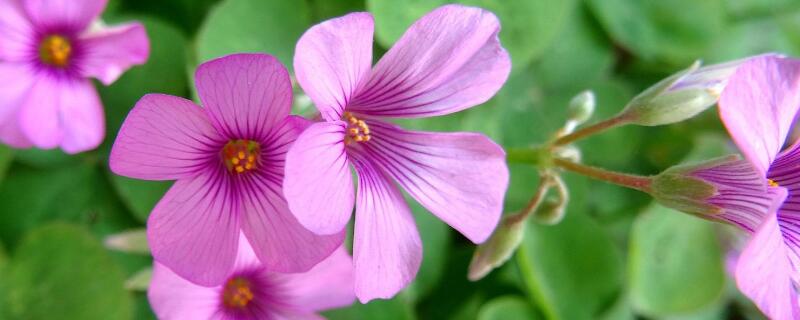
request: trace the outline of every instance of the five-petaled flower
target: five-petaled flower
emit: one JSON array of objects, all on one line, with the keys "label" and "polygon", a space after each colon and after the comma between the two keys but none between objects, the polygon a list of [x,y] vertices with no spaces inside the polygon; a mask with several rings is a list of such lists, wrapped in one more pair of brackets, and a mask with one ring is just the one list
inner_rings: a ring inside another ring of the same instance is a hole
[{"label": "five-petaled flower", "polygon": [[337,249],[331,255],[306,273],[285,274],[270,272],[256,257],[246,238],[241,236],[235,267],[227,274],[224,283],[211,287],[198,286],[180,277],[157,261],[154,265],[153,277],[148,292],[148,298],[155,313],[161,320],[230,319],[320,319],[316,312],[334,308],[348,306],[354,302],[352,261],[344,248]]},{"label": "five-petaled flower", "polygon": [[781,152],[800,105],[800,60],[771,55],[751,59],[738,68],[729,81],[720,98],[719,111],[723,122],[745,159],[736,161],[722,161],[696,167],[689,175],[712,186],[714,191],[706,201],[712,210],[706,213],[696,212],[707,218],[729,222],[752,234],[751,238],[738,259],[735,275],[740,290],[756,303],[763,312],[772,319],[800,319],[800,297],[797,290],[800,285],[800,167],[800,142]]},{"label": "five-petaled flower", "polygon": [[[508,172],[503,149],[483,135],[470,133],[443,133],[407,131],[386,121],[387,118],[417,118],[444,115],[466,109],[486,101],[496,93],[507,79],[510,69],[510,58],[498,40],[500,25],[495,15],[484,10],[456,5],[447,5],[433,11],[414,23],[410,28],[372,69],[373,17],[367,13],[355,13],[323,22],[307,31],[298,42],[294,62],[298,82],[314,102],[324,121],[311,125],[298,139],[287,155],[284,189],[290,208],[303,226],[318,234],[336,234],[346,227],[354,206],[356,211],[354,243],[355,291],[361,301],[392,297],[415,277],[421,261],[422,250],[420,238],[410,210],[395,182],[435,215],[476,243],[485,241],[498,223],[508,182]],[[357,195],[350,169],[351,164],[359,177]]]},{"label": "five-petaled flower", "polygon": [[101,102],[94,87],[89,78],[96,78],[106,85],[113,83],[123,72],[132,66],[144,63],[149,56],[149,41],[143,26],[138,23],[130,23],[108,28],[95,20],[106,6],[106,0],[2,0],[0,4],[0,101],[0,141],[15,147],[24,148],[35,146],[41,148],[61,147],[65,152],[74,153],[95,148],[103,141],[105,130],[104,115]]},{"label": "five-petaled flower", "polygon": [[344,232],[323,236],[316,235],[303,228],[289,211],[282,190],[285,153],[308,123],[305,119],[289,115],[292,100],[291,83],[286,69],[273,57],[262,54],[236,54],[207,62],[198,67],[195,77],[202,108],[185,99],[166,95],[146,95],[136,105],[123,124],[111,151],[110,164],[112,171],[123,176],[148,180],[178,180],[152,210],[147,226],[148,240],[155,260],[187,279],[201,285],[218,285],[225,280],[233,267],[241,230],[253,246],[256,254],[268,270],[275,272],[299,272],[308,270],[333,252],[343,242]]}]

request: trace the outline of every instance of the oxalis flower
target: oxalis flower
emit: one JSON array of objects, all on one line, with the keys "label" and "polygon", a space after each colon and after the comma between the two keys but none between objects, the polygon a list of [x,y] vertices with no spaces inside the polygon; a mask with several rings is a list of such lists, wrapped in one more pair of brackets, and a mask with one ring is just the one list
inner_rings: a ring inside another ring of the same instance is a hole
[{"label": "oxalis flower", "polygon": [[162,320],[228,319],[232,320],[257,319],[321,319],[316,312],[334,308],[347,306],[354,303],[352,261],[344,248],[339,248],[329,257],[305,273],[285,274],[272,272],[259,261],[245,237],[240,237],[235,266],[226,276],[225,281],[218,286],[206,287],[197,285],[182,278],[158,262],[154,263],[153,277],[148,290],[148,298],[155,314]]},{"label": "oxalis flower", "polygon": [[720,116],[734,141],[744,156],[744,161],[736,157],[711,161],[703,164],[670,169],[655,180],[654,189],[685,188],[684,194],[666,199],[668,204],[683,203],[672,206],[715,220],[728,222],[752,234],[736,264],[735,277],[740,290],[758,305],[767,316],[773,319],[800,319],[800,297],[797,292],[800,287],[800,170],[800,142],[781,152],[800,104],[800,60],[774,56],[763,56],[746,62],[736,70],[722,94],[719,104]]},{"label": "oxalis flower", "polygon": [[[431,212],[477,244],[486,240],[498,222],[508,181],[508,173],[503,149],[483,135],[471,133],[440,133],[407,131],[385,120],[393,118],[416,118],[450,114],[484,102],[498,91],[509,75],[510,59],[498,40],[499,22],[493,14],[484,10],[448,4],[417,20],[372,69],[373,17],[367,13],[355,13],[321,23],[308,30],[298,42],[294,62],[298,82],[314,102],[324,121],[311,125],[298,139],[287,155],[285,193],[292,211],[303,226],[318,234],[336,234],[346,227],[355,204],[354,266],[356,273],[355,293],[363,303],[376,298],[391,298],[414,278],[421,262],[422,250],[420,238],[412,215],[396,183]],[[350,166],[357,172],[358,189],[356,194]]]},{"label": "oxalis flower", "polygon": [[219,285],[229,274],[234,265],[240,231],[250,240],[257,256],[268,270],[276,272],[299,272],[308,270],[341,245],[344,232],[320,237],[304,229],[289,211],[281,190],[283,178],[285,152],[309,122],[299,117],[289,116],[292,98],[291,85],[287,71],[274,57],[261,54],[237,54],[210,61],[199,66],[195,75],[198,93],[204,109],[183,98],[154,94],[146,95],[134,107],[123,124],[111,151],[110,164],[112,171],[119,175],[146,180],[178,180],[152,210],[147,225],[148,240],[154,259],[186,279],[201,285]]},{"label": "oxalis flower", "polygon": [[103,141],[105,131],[104,116],[101,102],[93,85],[89,78],[95,78],[107,85],[112,83],[131,66],[144,63],[149,55],[149,41],[142,25],[138,23],[129,23],[107,28],[96,20],[106,5],[106,0],[2,0],[0,4],[0,99],[0,141],[18,148],[36,147],[45,149],[59,147],[71,154],[95,148]]}]

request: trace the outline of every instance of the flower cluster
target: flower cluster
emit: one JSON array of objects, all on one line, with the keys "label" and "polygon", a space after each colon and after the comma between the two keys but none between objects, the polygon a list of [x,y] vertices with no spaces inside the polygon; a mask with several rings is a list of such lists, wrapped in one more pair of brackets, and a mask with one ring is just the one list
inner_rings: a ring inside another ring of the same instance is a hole
[{"label": "flower cluster", "polygon": [[[583,128],[595,107],[594,93],[584,92],[571,101],[569,121],[542,147],[525,151],[516,157],[538,165],[542,183],[529,204],[520,213],[501,219],[509,177],[505,150],[483,134],[463,132],[447,133],[406,130],[393,122],[397,119],[415,119],[452,114],[486,102],[500,90],[511,72],[511,58],[499,42],[500,23],[493,13],[474,7],[447,4],[421,17],[373,67],[373,17],[367,13],[353,13],[314,25],[297,42],[293,64],[297,81],[320,115],[313,120],[290,114],[294,95],[289,71],[274,57],[260,53],[233,54],[205,62],[194,72],[199,103],[173,96],[152,93],[140,98],[125,120],[110,151],[109,166],[118,175],[145,180],[176,181],[151,212],[147,225],[147,241],[155,263],[148,296],[155,313],[162,319],[232,319],[317,318],[318,311],[393,297],[415,278],[422,260],[422,241],[404,193],[475,244],[481,244],[470,268],[469,279],[476,280],[507,261],[524,237],[526,217],[533,215],[546,225],[560,222],[569,201],[568,186],[559,174],[567,170],[649,193],[661,204],[714,221],[735,225],[750,235],[734,269],[738,287],[771,318],[800,320],[800,141],[784,148],[800,107],[800,60],[768,54],[701,68],[698,63],[666,79],[635,97],[617,116]],[[96,148],[105,136],[103,109],[91,78],[109,86],[129,68],[146,62],[150,44],[143,26],[137,22],[108,27],[98,17],[106,5],[106,0],[0,0],[0,142],[16,147],[57,148],[72,154]],[[670,124],[688,119],[717,104],[721,119],[741,154],[693,164],[674,166],[653,177],[629,175],[580,164],[580,151],[570,143],[624,123],[648,126]],[[345,244],[352,215],[352,252]],[[556,200],[546,198],[551,189],[557,194]]]}]

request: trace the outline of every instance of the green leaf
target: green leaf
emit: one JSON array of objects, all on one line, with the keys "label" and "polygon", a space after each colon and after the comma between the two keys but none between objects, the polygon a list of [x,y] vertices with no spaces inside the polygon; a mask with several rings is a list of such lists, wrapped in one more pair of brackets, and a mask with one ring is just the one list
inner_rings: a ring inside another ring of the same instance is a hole
[{"label": "green leaf", "polygon": [[[757,20],[747,20],[730,26],[725,33],[714,39],[713,49],[708,54],[707,64],[737,59],[766,52],[775,51],[789,53],[797,53],[798,51],[795,43],[790,34],[790,30],[786,30],[781,24],[779,20],[774,17]],[[748,39],[748,41],[742,41],[742,39]]]},{"label": "green leaf", "polygon": [[146,222],[150,213],[156,204],[163,196],[173,183],[170,181],[150,181],[133,179],[120,176],[110,173],[109,176],[114,188],[119,195],[121,200],[139,221]]},{"label": "green leaf", "polygon": [[267,53],[276,57],[291,71],[295,44],[302,34],[310,25],[311,13],[306,1],[274,1],[252,0],[225,0],[212,9],[198,34],[197,41],[197,58],[202,62],[228,54],[240,52],[256,52]]},{"label": "green leaf", "polygon": [[20,245],[9,264],[5,281],[9,310],[12,319],[74,319],[79,320],[102,319],[132,319],[133,307],[131,297],[123,287],[124,279],[123,274],[97,240],[92,237],[85,229],[65,224],[55,224],[36,229],[29,234]]},{"label": "green leaf", "polygon": [[548,319],[591,319],[596,318],[607,309],[608,305],[621,291],[623,266],[621,254],[605,231],[584,213],[584,196],[587,192],[584,180],[576,180],[571,176],[567,176],[572,198],[565,218],[560,224],[553,226],[544,226],[530,223],[521,247],[518,251],[516,260],[530,295]]},{"label": "green leaf", "polygon": [[[574,6],[574,0],[552,1],[509,0],[502,1],[483,0],[456,1],[466,5],[481,7],[495,13],[501,21],[502,29],[500,36],[501,42],[511,55],[514,69],[522,69],[531,61],[539,56],[553,43],[561,29],[565,26],[569,15]],[[375,17],[376,38],[380,44],[387,48],[397,41],[410,25],[425,14],[449,1],[398,0],[394,1],[367,0],[367,8]]]},{"label": "green leaf", "polygon": [[85,158],[87,154],[77,155],[70,155],[65,153],[59,149],[43,150],[41,149],[32,148],[28,149],[22,149],[14,151],[16,160],[27,165],[44,168],[49,168],[79,163],[81,159]]},{"label": "green leaf", "polygon": [[14,154],[11,148],[4,145],[0,145],[0,184],[5,177],[10,166],[14,158]]},{"label": "green leaf", "polygon": [[725,31],[725,13],[721,0],[588,0],[588,3],[604,28],[616,42],[646,60],[661,60],[677,66],[687,65],[704,54],[714,39]]},{"label": "green leaf", "polygon": [[653,316],[664,316],[690,313],[701,309],[713,303],[722,295],[725,282],[721,250],[712,223],[677,211],[654,205],[638,216],[631,232],[629,270],[630,293],[634,308],[645,314]]},{"label": "green leaf", "polygon": [[366,11],[364,0],[339,0],[335,1],[323,0],[310,0],[311,8],[314,17],[314,21],[320,21],[345,15],[352,12]]},{"label": "green leaf", "polygon": [[477,320],[494,320],[517,319],[525,319],[532,320],[541,319],[541,318],[526,300],[518,296],[503,296],[491,300],[483,305],[477,315]]},{"label": "green leaf", "polygon": [[612,45],[607,40],[597,24],[593,19],[586,8],[580,6],[577,10],[573,10],[566,27],[559,34],[556,41],[547,49],[539,60],[534,65],[534,75],[542,82],[544,87],[567,88],[575,90],[582,90],[587,85],[594,82],[610,71],[614,61]]},{"label": "green leaf", "polygon": [[111,187],[102,175],[100,169],[92,165],[82,163],[49,169],[35,169],[21,165],[14,165],[4,183],[0,186],[0,240],[13,248],[21,236],[27,231],[47,222],[54,221],[69,221],[89,226],[98,236],[129,229],[137,224],[127,214],[110,191]]},{"label": "green leaf", "polygon": [[444,270],[448,249],[451,243],[451,234],[450,227],[435,216],[410,197],[407,197],[407,202],[414,213],[415,219],[423,244],[423,257],[422,264],[416,278],[411,286],[415,297],[420,297],[424,296],[434,289],[438,284]]},{"label": "green leaf", "polygon": [[187,42],[180,30],[168,23],[150,16],[123,16],[116,19],[122,21],[133,19],[139,20],[145,25],[151,44],[151,50],[149,59],[144,65],[135,67],[126,72],[115,83],[107,87],[99,85],[98,89],[106,110],[107,132],[107,137],[103,146],[103,150],[109,150],[123,121],[139,99],[147,93],[157,93],[182,96],[187,94],[187,79],[184,69],[186,62],[186,50]]},{"label": "green leaf", "polygon": [[390,300],[374,300],[367,304],[361,304],[357,302],[353,305],[349,307],[322,312],[322,315],[331,320],[361,319],[366,320],[378,319],[385,320],[411,320],[415,319],[412,308],[406,302],[407,298],[401,294]]}]

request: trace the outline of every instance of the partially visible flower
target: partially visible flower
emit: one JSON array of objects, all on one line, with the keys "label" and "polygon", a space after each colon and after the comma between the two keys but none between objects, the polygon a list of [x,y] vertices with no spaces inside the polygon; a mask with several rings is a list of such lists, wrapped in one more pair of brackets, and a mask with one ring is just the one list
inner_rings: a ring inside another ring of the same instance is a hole
[{"label": "partially visible flower", "polygon": [[171,269],[181,276],[201,285],[219,285],[233,268],[240,231],[250,240],[258,257],[269,270],[277,272],[298,272],[307,270],[326,257],[343,242],[343,231],[328,236],[318,236],[303,228],[289,211],[282,192],[285,153],[302,130],[308,126],[308,120],[289,115],[292,100],[291,83],[286,69],[273,57],[261,54],[236,54],[210,61],[199,66],[195,75],[198,92],[203,108],[183,98],[153,94],[144,96],[136,105],[125,120],[111,151],[110,166],[114,173],[133,178],[148,180],[178,180],[152,210],[147,226],[148,242],[155,260]]},{"label": "partially visible flower", "polygon": [[38,0],[2,0],[0,4],[0,90],[0,141],[18,148],[36,147],[45,149],[59,147],[70,154],[93,149],[101,143],[105,134],[105,125],[102,104],[92,83],[89,78],[95,78],[107,85],[111,84],[125,71],[132,66],[144,63],[149,55],[149,42],[144,27],[137,22],[108,27],[95,22],[106,5],[106,0],[82,0],[60,1]]},{"label": "partially visible flower", "polygon": [[155,314],[162,320],[229,319],[243,320],[292,319],[320,319],[316,312],[350,305],[354,302],[352,260],[343,247],[338,248],[330,256],[305,273],[285,274],[272,272],[258,260],[246,238],[242,236],[239,242],[235,266],[226,276],[222,284],[210,287],[199,286],[182,278],[160,263],[155,262],[152,279],[148,291],[148,298]]},{"label": "partially visible flower", "polygon": [[[736,144],[744,155],[745,160],[732,159],[708,163],[672,171],[677,174],[672,186],[675,190],[683,182],[695,182],[686,184],[697,192],[685,191],[674,196],[671,200],[679,200],[681,196],[689,200],[683,204],[699,210],[682,209],[710,219],[729,222],[753,235],[738,259],[735,273],[738,286],[771,319],[800,319],[800,296],[797,289],[800,285],[800,169],[800,143],[781,151],[800,104],[800,60],[765,55],[742,64],[732,76],[722,94],[719,104],[720,116]],[[662,193],[669,189],[661,186]]]},{"label": "partially visible flower", "polygon": [[[500,26],[495,14],[480,9],[455,5],[447,5],[433,11],[414,23],[393,47],[372,67],[373,17],[367,13],[356,13],[323,22],[309,29],[298,42],[294,61],[298,82],[313,101],[325,121],[311,125],[298,139],[287,155],[285,191],[291,209],[302,225],[319,234],[337,233],[347,225],[355,204],[354,259],[357,297],[363,302],[376,298],[391,298],[417,275],[422,256],[422,245],[412,214],[404,200],[398,184],[432,213],[476,243],[484,242],[498,223],[508,182],[508,172],[503,149],[483,135],[471,133],[441,133],[408,131],[388,122],[386,118],[418,118],[450,114],[485,102],[499,90],[510,73],[510,58],[497,39]],[[356,169],[359,192],[355,193],[350,165]]]},{"label": "partially visible flower", "polygon": [[700,63],[696,62],[687,69],[673,75],[652,86],[633,99],[621,113],[629,123],[648,126],[655,126],[679,122],[693,117],[717,103],[731,76],[739,66],[749,60],[764,57],[779,57],[774,54],[766,54],[761,56],[747,58],[708,66],[700,67]]}]

